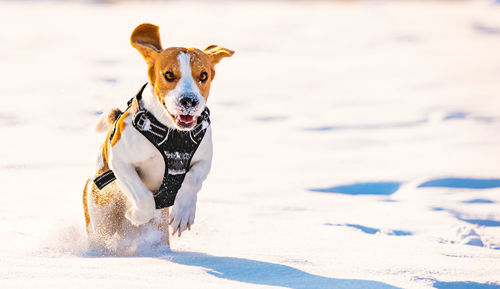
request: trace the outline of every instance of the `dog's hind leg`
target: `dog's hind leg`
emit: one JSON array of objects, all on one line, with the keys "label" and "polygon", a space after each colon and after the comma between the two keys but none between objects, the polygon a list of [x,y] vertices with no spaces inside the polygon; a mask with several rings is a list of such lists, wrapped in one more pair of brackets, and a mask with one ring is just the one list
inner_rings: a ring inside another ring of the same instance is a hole
[{"label": "dog's hind leg", "polygon": [[133,225],[128,219],[124,218],[120,227],[116,234],[116,250],[119,254],[124,255],[142,254],[144,253],[148,254],[160,250],[169,249],[168,218],[168,209],[164,209],[162,210],[156,210],[153,219],[147,223],[137,226]]},{"label": "dog's hind leg", "polygon": [[120,227],[124,217],[126,201],[123,195],[118,191],[113,183],[109,185],[101,191],[90,180],[87,184],[86,201],[88,216],[88,220],[87,231],[90,243],[95,246],[96,245],[103,248],[112,250],[109,246],[115,234]]},{"label": "dog's hind leg", "polygon": [[169,208],[163,208],[165,209],[158,210],[154,217],[153,222],[158,231],[162,232],[161,244],[159,245],[167,246],[169,249],[170,247],[169,239],[170,241],[169,231]]}]

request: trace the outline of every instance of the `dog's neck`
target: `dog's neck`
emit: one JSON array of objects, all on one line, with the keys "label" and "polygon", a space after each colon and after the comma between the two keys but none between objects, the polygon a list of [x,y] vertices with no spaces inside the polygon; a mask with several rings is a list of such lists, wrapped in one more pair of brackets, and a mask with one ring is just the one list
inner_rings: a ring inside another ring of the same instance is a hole
[{"label": "dog's neck", "polygon": [[149,82],[144,89],[142,95],[143,104],[145,109],[151,113],[156,119],[169,128],[175,129],[175,125],[171,117],[164,107],[159,101],[154,91],[154,87]]}]

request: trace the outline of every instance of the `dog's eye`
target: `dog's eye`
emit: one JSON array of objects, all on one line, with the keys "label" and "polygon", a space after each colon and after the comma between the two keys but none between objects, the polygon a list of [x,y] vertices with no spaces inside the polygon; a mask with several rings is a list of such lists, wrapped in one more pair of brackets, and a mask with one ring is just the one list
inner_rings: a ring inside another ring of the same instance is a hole
[{"label": "dog's eye", "polygon": [[202,72],[199,77],[199,79],[202,83],[203,82],[207,81],[208,77],[208,76],[207,72]]},{"label": "dog's eye", "polygon": [[166,72],[165,72],[164,76],[167,81],[169,82],[173,82],[176,78],[173,72],[169,71],[168,71]]}]

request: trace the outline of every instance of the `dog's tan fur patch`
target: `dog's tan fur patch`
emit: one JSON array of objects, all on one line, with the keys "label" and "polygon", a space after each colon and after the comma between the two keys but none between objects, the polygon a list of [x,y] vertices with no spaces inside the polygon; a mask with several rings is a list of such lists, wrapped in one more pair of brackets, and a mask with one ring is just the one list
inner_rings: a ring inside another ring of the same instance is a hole
[{"label": "dog's tan fur patch", "polygon": [[116,194],[116,193],[120,191],[118,187],[115,183],[116,182],[112,182],[109,184],[101,190],[93,183],[92,184],[92,198],[95,204],[99,205],[100,206],[104,206],[108,204],[115,198]]},{"label": "dog's tan fur patch", "polygon": [[83,194],[83,206],[84,210],[85,226],[88,233],[88,226],[90,223],[90,217],[88,209],[87,199],[87,195],[88,185],[89,180],[88,179],[84,187]]},{"label": "dog's tan fur patch", "polygon": [[113,146],[120,140],[122,133],[126,126],[127,125],[124,120],[127,118],[130,112],[130,108],[123,113],[116,123],[115,128],[114,134],[110,144]]}]

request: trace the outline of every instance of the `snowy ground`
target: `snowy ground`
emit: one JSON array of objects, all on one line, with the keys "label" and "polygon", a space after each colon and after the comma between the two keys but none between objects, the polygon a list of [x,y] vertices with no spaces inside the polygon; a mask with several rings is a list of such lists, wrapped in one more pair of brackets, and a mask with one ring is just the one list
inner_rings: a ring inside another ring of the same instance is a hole
[{"label": "snowy ground", "polygon": [[[3,200],[0,204],[0,288],[457,288],[500,288],[500,5],[488,2],[246,2],[198,2],[93,4],[77,3],[0,2],[0,133],[0,179]],[[160,24],[164,45],[202,47],[216,43],[235,50],[237,54],[219,64],[209,103],[213,119],[215,154],[212,172],[200,193],[195,226],[189,232],[171,240],[172,250],[154,251],[135,257],[102,257],[86,248],[80,194],[86,177],[93,171],[97,149],[104,137],[90,132],[99,114],[113,106],[123,107],[146,79],[146,65],[127,40],[133,28],[142,21]]]}]

